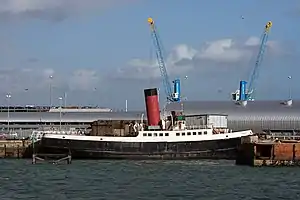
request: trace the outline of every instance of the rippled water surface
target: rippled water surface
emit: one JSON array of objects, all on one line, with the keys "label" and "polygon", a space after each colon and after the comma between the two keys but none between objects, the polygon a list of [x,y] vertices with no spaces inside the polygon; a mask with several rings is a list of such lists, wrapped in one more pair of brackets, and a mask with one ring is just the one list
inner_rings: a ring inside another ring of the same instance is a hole
[{"label": "rippled water surface", "polygon": [[0,200],[17,199],[38,199],[45,200],[49,199],[62,200],[68,199],[81,200],[120,199],[124,200],[141,199],[157,200],[170,199],[233,200],[242,200],[255,199],[259,200],[270,199],[289,199],[300,200],[300,168],[255,168],[240,166],[235,166],[234,162],[228,161],[80,161],[74,160],[71,165],[62,164],[56,165],[45,163],[41,163],[32,165],[30,160],[0,160]]}]

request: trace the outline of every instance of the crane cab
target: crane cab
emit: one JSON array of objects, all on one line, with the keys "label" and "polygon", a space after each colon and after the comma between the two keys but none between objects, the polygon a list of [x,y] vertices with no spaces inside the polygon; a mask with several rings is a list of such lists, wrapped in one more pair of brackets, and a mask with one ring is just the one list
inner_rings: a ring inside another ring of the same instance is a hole
[{"label": "crane cab", "polygon": [[174,100],[174,101],[178,101],[179,97],[179,93],[174,93],[173,92],[172,97]]},{"label": "crane cab", "polygon": [[180,101],[181,93],[180,87],[181,89],[180,83],[180,79],[175,79],[173,82],[174,85],[172,97],[175,102],[179,102]]}]

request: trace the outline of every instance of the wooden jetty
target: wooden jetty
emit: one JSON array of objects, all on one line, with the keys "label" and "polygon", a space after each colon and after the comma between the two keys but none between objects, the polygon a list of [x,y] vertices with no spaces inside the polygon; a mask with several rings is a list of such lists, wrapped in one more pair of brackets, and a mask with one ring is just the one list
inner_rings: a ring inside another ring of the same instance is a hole
[{"label": "wooden jetty", "polygon": [[67,154],[54,153],[48,154],[50,153],[44,153],[43,151],[42,142],[41,140],[37,140],[36,136],[33,136],[32,139],[32,164],[37,164],[38,161],[43,161],[41,162],[47,161],[50,163],[57,164],[66,161],[67,164],[71,164],[72,157],[71,154],[70,147]]},{"label": "wooden jetty", "polygon": [[54,164],[57,164],[61,162],[66,161],[67,164],[71,164],[71,151],[67,154],[44,154],[39,151],[39,145],[35,145],[32,140],[0,140],[0,158],[16,158],[14,159],[22,158],[32,158],[32,164],[36,164],[39,161],[47,161]]},{"label": "wooden jetty", "polygon": [[236,165],[260,166],[300,166],[300,140],[263,140],[258,138],[258,136],[250,136],[242,138],[242,143],[238,149],[236,161]]},{"label": "wooden jetty", "polygon": [[71,160],[72,160],[71,154],[39,154],[33,153],[32,156],[32,164],[37,164],[37,161],[48,161],[50,163],[57,164],[61,162],[66,161],[67,164],[71,164]]}]

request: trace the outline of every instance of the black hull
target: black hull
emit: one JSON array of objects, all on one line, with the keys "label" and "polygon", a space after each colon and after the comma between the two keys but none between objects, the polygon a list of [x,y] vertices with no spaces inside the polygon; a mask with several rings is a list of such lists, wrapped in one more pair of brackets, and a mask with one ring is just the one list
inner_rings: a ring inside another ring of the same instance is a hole
[{"label": "black hull", "polygon": [[53,154],[66,154],[70,152],[73,159],[135,159],[139,160],[154,159],[177,160],[190,159],[226,159],[233,160],[236,158],[237,148],[240,143],[240,138],[221,140],[208,141],[188,142],[183,142],[169,143],[165,142],[149,143],[131,143],[95,141],[69,140],[43,138],[36,146],[36,150],[38,153]]}]

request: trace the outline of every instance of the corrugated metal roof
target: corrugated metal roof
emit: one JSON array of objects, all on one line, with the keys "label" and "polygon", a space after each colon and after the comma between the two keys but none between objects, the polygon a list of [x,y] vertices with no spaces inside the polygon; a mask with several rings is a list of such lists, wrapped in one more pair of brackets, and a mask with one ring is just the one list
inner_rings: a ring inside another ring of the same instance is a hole
[{"label": "corrugated metal roof", "polygon": [[[92,112],[85,113],[81,112],[73,113],[69,112],[67,113],[62,113],[62,117],[61,118],[62,122],[91,122],[97,120],[131,120],[140,119],[141,117],[141,112],[104,112],[90,113]],[[60,113],[50,112],[43,112],[39,113],[35,112],[34,113],[26,112],[13,112],[15,113],[10,113],[9,120],[12,122],[17,122],[15,123],[22,122],[59,122],[60,120]],[[8,119],[8,114],[6,113],[0,113],[0,123],[6,123]]]},{"label": "corrugated metal roof", "polygon": [[233,102],[229,101],[190,101],[178,103],[174,103],[170,104],[166,107],[168,111],[175,110],[182,110],[184,107],[184,113],[188,115],[191,114],[228,114],[228,126],[234,130],[238,130],[250,128],[255,131],[266,130],[270,129],[273,130],[277,129],[278,130],[300,130],[300,101],[298,100],[293,102],[292,106],[288,106],[281,103],[284,101],[249,101],[246,106],[238,105]]},{"label": "corrugated metal roof", "polygon": [[246,106],[238,105],[231,101],[190,101],[178,103],[174,103],[168,104],[166,108],[168,111],[173,110],[180,110],[184,107],[184,112],[188,114],[199,113],[199,112],[204,113],[216,113],[232,115],[252,115],[260,113],[261,114],[268,114],[266,115],[275,114],[281,115],[284,114],[298,114],[300,110],[300,101],[298,100],[293,102],[292,106],[283,105],[281,101],[249,101]]}]

